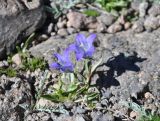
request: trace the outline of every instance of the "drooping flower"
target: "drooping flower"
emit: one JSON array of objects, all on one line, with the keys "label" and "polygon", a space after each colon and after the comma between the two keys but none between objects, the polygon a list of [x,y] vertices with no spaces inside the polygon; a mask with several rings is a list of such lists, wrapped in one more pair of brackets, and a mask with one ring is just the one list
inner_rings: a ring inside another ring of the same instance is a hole
[{"label": "drooping flower", "polygon": [[74,68],[74,66],[70,59],[69,52],[70,54],[70,50],[67,48],[63,53],[62,55],[57,53],[53,55],[56,57],[57,60],[58,61],[53,63],[49,66],[52,68],[59,70],[63,72],[73,72]]},{"label": "drooping flower", "polygon": [[75,43],[72,44],[68,47],[73,50],[74,50],[76,54],[76,58],[77,60],[81,60],[83,58],[92,57],[93,54],[95,49],[94,48],[93,43],[96,37],[96,34],[92,34],[86,38],[83,34],[77,34]]}]

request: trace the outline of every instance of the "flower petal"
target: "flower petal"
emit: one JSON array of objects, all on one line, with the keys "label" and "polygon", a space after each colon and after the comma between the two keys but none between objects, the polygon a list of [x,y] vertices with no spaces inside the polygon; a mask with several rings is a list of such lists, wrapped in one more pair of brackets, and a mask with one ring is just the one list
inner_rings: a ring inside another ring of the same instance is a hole
[{"label": "flower petal", "polygon": [[78,45],[82,44],[80,43],[85,43],[86,39],[84,35],[82,34],[77,34],[76,39],[77,46]]},{"label": "flower petal", "polygon": [[58,61],[62,62],[63,60],[63,56],[57,53],[54,54],[54,55],[58,60]]},{"label": "flower petal", "polygon": [[91,45],[95,39],[96,38],[96,34],[91,34],[91,35],[87,37],[87,43],[89,43]]},{"label": "flower petal", "polygon": [[64,66],[63,67],[61,70],[65,72],[70,71],[68,72],[73,72],[74,68],[74,65],[72,63],[68,63],[70,64],[67,64]]},{"label": "flower petal", "polygon": [[75,51],[76,47],[75,43],[72,44],[71,43],[67,49],[69,51]]},{"label": "flower petal", "polygon": [[52,63],[51,65],[50,63],[50,68],[59,69],[60,69],[60,65],[57,63]]},{"label": "flower petal", "polygon": [[77,61],[81,60],[82,59],[84,55],[84,51],[82,49],[78,49],[80,50],[76,51],[76,57]]},{"label": "flower petal", "polygon": [[92,56],[95,50],[93,45],[91,48],[89,48],[87,52],[86,51],[84,56],[87,57],[92,57]]}]

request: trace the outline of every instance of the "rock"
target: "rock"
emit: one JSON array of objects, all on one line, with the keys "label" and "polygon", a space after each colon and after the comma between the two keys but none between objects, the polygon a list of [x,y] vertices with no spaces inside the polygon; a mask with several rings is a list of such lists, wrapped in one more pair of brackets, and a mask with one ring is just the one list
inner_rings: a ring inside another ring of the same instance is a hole
[{"label": "rock", "polygon": [[[149,90],[151,91],[154,96],[158,96],[159,98],[160,94],[160,91],[157,90],[160,90],[160,81],[156,80],[153,81],[152,80],[149,84]],[[159,105],[159,104],[158,103],[158,105]]]},{"label": "rock", "polygon": [[5,60],[1,61],[0,62],[0,68],[3,67],[8,67],[9,65],[7,61]]},{"label": "rock", "polygon": [[0,101],[1,106],[0,113],[0,117],[1,121],[21,121],[24,119],[23,115],[24,117],[25,110],[19,105],[30,106],[32,103],[33,105],[33,97],[31,93],[31,89],[29,83],[26,81],[16,77],[12,78],[8,78],[4,76],[1,76],[0,79],[0,87],[4,89],[3,95],[2,93],[0,96],[1,100]]},{"label": "rock", "polygon": [[123,15],[121,15],[116,22],[120,24],[124,25],[126,20],[125,21],[125,16]]},{"label": "rock", "polygon": [[160,4],[153,4],[151,8],[148,10],[148,14],[151,16],[156,16],[160,15]]},{"label": "rock", "polygon": [[144,17],[146,15],[148,6],[149,6],[148,2],[142,2],[139,6],[139,15],[140,17]]},{"label": "rock", "polygon": [[69,12],[67,15],[68,20],[67,25],[67,27],[72,27],[78,29],[84,28],[84,24],[86,19],[85,15],[82,14],[78,12]]},{"label": "rock", "polygon": [[46,107],[44,106],[49,107],[51,107],[49,108],[54,107],[54,103],[48,100],[41,98],[41,100],[40,98],[36,104],[37,109],[39,107]]},{"label": "rock", "polygon": [[61,36],[65,36],[69,34],[68,33],[66,29],[62,28],[63,29],[59,29],[57,33],[57,34]]},{"label": "rock", "polygon": [[132,27],[133,31],[137,33],[143,32],[144,30],[144,20],[141,19],[135,22],[134,23]]},{"label": "rock", "polygon": [[81,116],[76,116],[75,120],[72,121],[87,121]]},{"label": "rock", "polygon": [[112,114],[106,113],[104,114],[99,114],[101,115],[95,114],[94,115],[93,117],[92,115],[92,121],[114,121],[115,120]]},{"label": "rock", "polygon": [[101,14],[101,15],[97,17],[97,21],[100,23],[103,23],[107,26],[109,26],[114,23],[115,19],[116,19],[113,15],[109,14]]},{"label": "rock", "polygon": [[87,121],[82,117],[84,116],[79,115],[75,115],[71,117],[71,116],[64,115],[60,115],[56,120],[53,121]]},{"label": "rock", "polygon": [[110,26],[109,27],[107,31],[109,33],[114,33],[118,32],[122,30],[122,25],[116,23]]},{"label": "rock", "polygon": [[51,32],[51,36],[55,36],[57,34],[55,32]]},{"label": "rock", "polygon": [[150,31],[150,30],[154,30],[158,28],[160,26],[159,21],[159,19],[155,17],[149,16],[151,17],[147,17],[144,23],[145,28]]},{"label": "rock", "polygon": [[54,24],[52,23],[50,23],[47,29],[47,34],[50,34],[52,31],[54,27]]},{"label": "rock", "polygon": [[134,10],[139,12],[139,7],[141,3],[141,1],[139,0],[132,0],[131,4],[131,8],[134,9]]},{"label": "rock", "polygon": [[68,28],[67,29],[68,33],[71,34],[76,33],[77,32],[75,28],[70,27]]},{"label": "rock", "polygon": [[146,92],[144,95],[145,98],[148,99],[150,98],[154,99],[154,97],[150,92]]},{"label": "rock", "polygon": [[96,17],[87,17],[85,21],[85,24],[86,26],[91,23],[96,23],[97,21]]},{"label": "rock", "polygon": [[60,30],[60,28],[64,28],[66,26],[67,22],[67,20],[63,20],[61,21],[59,20],[57,24],[57,26]]},{"label": "rock", "polygon": [[23,63],[22,62],[20,55],[18,53],[16,54],[12,57],[13,64],[14,63],[18,66],[19,66]]},{"label": "rock", "polygon": [[100,33],[101,32],[106,32],[107,30],[107,28],[104,23],[100,22],[102,23],[98,23],[96,31]]},{"label": "rock", "polygon": [[132,111],[130,113],[130,117],[132,118],[136,118],[138,115],[136,112]]},{"label": "rock", "polygon": [[15,48],[15,47],[18,43],[22,42],[22,38],[23,39],[31,34],[43,25],[45,19],[45,15],[42,4],[41,4],[40,0],[33,0],[29,2],[25,1],[14,0],[10,1],[11,0],[7,0],[5,1],[1,1],[0,10],[0,58],[4,58],[6,54],[10,54]]},{"label": "rock", "polygon": [[87,111],[79,106],[77,108],[76,106],[76,111],[72,113],[83,114]]},{"label": "rock", "polygon": [[124,25],[124,29],[126,30],[130,28],[131,27],[131,23],[130,22],[126,22]]},{"label": "rock", "polygon": [[95,29],[89,29],[88,32],[90,33],[94,33],[98,31]]},{"label": "rock", "polygon": [[48,35],[44,34],[43,34],[39,36],[38,39],[40,42],[45,40],[48,39]]},{"label": "rock", "polygon": [[28,115],[27,116],[25,119],[25,121],[53,121],[50,115],[50,114],[43,112],[39,112],[35,113],[31,113]]},{"label": "rock", "polygon": [[[88,29],[97,29],[98,25],[99,26],[98,22],[93,22],[95,23],[89,23],[87,26]],[[105,25],[104,24],[104,26],[105,26]]]}]

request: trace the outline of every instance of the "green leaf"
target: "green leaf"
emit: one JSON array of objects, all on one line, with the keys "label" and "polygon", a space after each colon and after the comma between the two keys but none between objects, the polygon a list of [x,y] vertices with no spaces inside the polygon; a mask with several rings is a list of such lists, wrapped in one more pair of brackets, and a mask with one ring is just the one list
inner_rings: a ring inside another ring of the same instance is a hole
[{"label": "green leaf", "polygon": [[90,10],[92,9],[88,10],[85,10],[83,13],[87,15],[87,16],[96,17],[100,15],[100,13],[95,10]]},{"label": "green leaf", "polygon": [[95,99],[98,98],[99,94],[97,93],[92,93],[87,95],[87,100],[90,101]]},{"label": "green leaf", "polygon": [[59,96],[57,95],[41,95],[41,97],[46,99],[57,103],[60,102]]},{"label": "green leaf", "polygon": [[22,47],[22,52],[25,52],[28,47],[29,44],[35,35],[35,33],[32,33],[28,38],[24,44],[23,49]]},{"label": "green leaf", "polygon": [[67,92],[70,93],[74,92],[78,89],[78,85],[76,84],[70,84],[68,87],[68,88]]},{"label": "green leaf", "polygon": [[91,74],[95,71],[98,66],[102,63],[102,58],[95,64],[94,65],[91,69]]}]

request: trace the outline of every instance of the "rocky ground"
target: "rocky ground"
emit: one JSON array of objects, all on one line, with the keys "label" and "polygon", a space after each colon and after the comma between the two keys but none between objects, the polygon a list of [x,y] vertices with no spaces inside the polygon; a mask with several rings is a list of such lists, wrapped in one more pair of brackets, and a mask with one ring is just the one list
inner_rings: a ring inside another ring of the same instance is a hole
[{"label": "rocky ground", "polygon": [[[5,68],[12,67],[17,71],[16,77],[10,77],[6,74],[0,72],[0,102],[1,106],[0,111],[0,121],[121,121],[125,120],[130,121],[134,121],[139,115],[139,113],[123,105],[122,102],[133,102],[143,107],[150,112],[160,116],[160,27],[160,4],[152,4],[146,0],[145,2],[141,2],[138,0],[133,0],[129,8],[121,13],[117,13],[117,17],[91,4],[78,4],[64,13],[57,19],[53,18],[50,13],[44,11],[44,5],[39,1],[27,2],[24,0],[20,3],[15,1],[6,3],[0,0],[1,3],[0,8],[0,53],[2,60],[0,63],[0,68]],[[12,63],[8,62],[6,55],[11,53],[17,43],[21,43],[23,39],[35,31],[36,29],[38,33],[30,45],[29,52],[35,57],[43,57],[47,62],[49,64],[53,62],[53,53],[65,48],[74,41],[77,33],[81,33],[88,35],[93,32],[97,34],[97,37],[95,43],[96,51],[93,58],[97,62],[101,57],[104,63],[97,68],[96,72],[92,78],[92,83],[96,84],[101,94],[100,100],[96,102],[96,106],[94,109],[90,109],[85,105],[73,102],[66,102],[57,104],[44,99],[36,100],[36,91],[41,87],[41,80],[45,79],[44,92],[51,92],[50,88],[54,85],[57,80],[58,73],[54,70],[50,70],[47,66],[45,69],[37,69],[33,71],[29,70],[22,70],[18,68],[22,63],[22,59],[19,55],[19,53],[11,57]],[[94,9],[99,11],[100,15],[96,17],[89,17],[81,12],[88,9]],[[32,107],[41,105],[49,107],[54,109],[47,110],[39,108]],[[3,6],[7,4],[14,10],[9,11],[8,8]],[[45,5],[51,5],[55,2],[46,2]],[[127,17],[133,15],[132,21]]]}]

